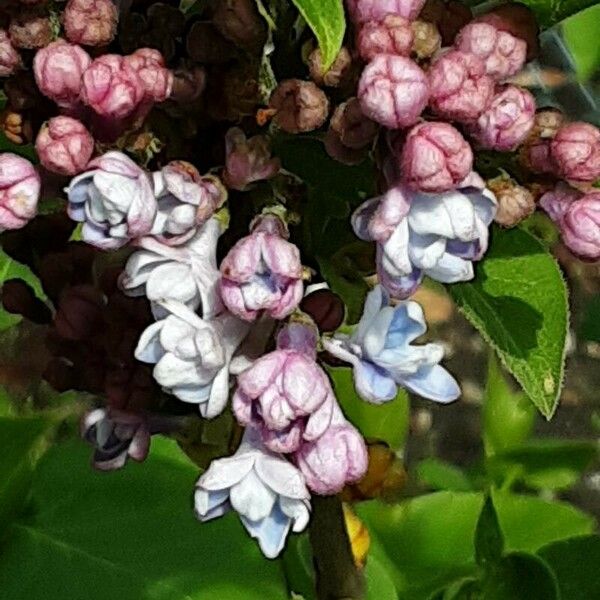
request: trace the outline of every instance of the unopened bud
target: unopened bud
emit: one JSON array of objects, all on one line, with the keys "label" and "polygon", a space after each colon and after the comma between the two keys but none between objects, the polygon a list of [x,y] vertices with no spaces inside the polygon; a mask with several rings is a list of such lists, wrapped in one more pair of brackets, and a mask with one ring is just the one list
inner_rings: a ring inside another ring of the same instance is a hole
[{"label": "unopened bud", "polygon": [[12,45],[18,48],[29,49],[33,49],[45,47],[52,41],[53,35],[52,27],[50,19],[48,15],[45,11],[37,9],[26,9],[13,16],[9,28],[9,34]]},{"label": "unopened bud", "polygon": [[21,65],[21,59],[19,53],[11,42],[7,32],[0,28],[0,77],[6,77],[12,75]]},{"label": "unopened bud", "polygon": [[442,45],[445,47],[452,45],[458,33],[472,18],[472,13],[470,8],[458,0],[428,0],[425,5],[419,16],[420,20],[429,22],[436,25],[440,33],[442,41]]},{"label": "unopened bud", "polygon": [[2,305],[8,313],[21,315],[30,321],[37,324],[48,324],[51,320],[51,311],[41,300],[37,298],[32,288],[20,279],[14,279],[3,282],[1,291]]},{"label": "unopened bud", "polygon": [[352,59],[350,53],[346,47],[342,47],[333,63],[326,72],[323,69],[322,54],[320,48],[316,47],[311,53],[308,59],[310,75],[314,82],[319,86],[338,87],[347,81],[351,73]]},{"label": "unopened bud", "polygon": [[206,86],[206,71],[201,66],[195,66],[189,69],[178,69],[173,72],[173,78],[172,89],[170,98],[176,102],[182,104],[188,104],[197,100],[202,94]]},{"label": "unopened bud", "polygon": [[213,18],[213,22],[222,35],[241,48],[253,52],[259,52],[262,48],[266,39],[266,24],[258,12],[255,0],[219,0]]},{"label": "unopened bud", "polygon": [[504,174],[487,182],[487,187],[495,194],[498,207],[494,221],[507,229],[515,226],[534,212],[535,208],[535,201],[531,192],[526,188],[518,184],[512,179]]},{"label": "unopened bud", "polygon": [[103,46],[109,44],[113,39],[116,33],[118,18],[118,10],[112,0],[69,0],[63,14],[65,34],[68,40],[73,43],[91,46]]},{"label": "unopened bud", "polygon": [[305,296],[301,302],[300,309],[311,317],[321,332],[332,332],[338,329],[343,322],[345,313],[345,307],[341,298],[333,292],[327,289],[319,289]]},{"label": "unopened bud", "polygon": [[32,140],[33,133],[31,123],[23,118],[22,114],[9,110],[5,110],[0,115],[0,128],[11,142],[18,145],[29,142]]},{"label": "unopened bud", "polygon": [[330,128],[337,133],[342,144],[352,149],[362,149],[371,145],[375,139],[379,130],[378,124],[365,116],[357,98],[352,98],[336,107],[330,122]]},{"label": "unopened bud", "polygon": [[389,14],[380,20],[368,21],[361,26],[357,40],[357,44],[361,57],[366,61],[372,60],[379,54],[391,54],[401,56],[409,56],[413,42],[413,33],[409,20],[395,14]]},{"label": "unopened bud", "polygon": [[272,95],[270,101],[270,106],[277,111],[274,117],[275,123],[285,132],[294,134],[311,131],[319,128],[325,123],[329,110],[329,102],[326,95],[312,82],[295,79],[289,79],[281,82]]},{"label": "unopened bud", "polygon": [[417,59],[422,60],[431,58],[437,53],[441,46],[441,35],[436,25],[427,21],[416,20],[411,25],[413,34],[412,53]]}]

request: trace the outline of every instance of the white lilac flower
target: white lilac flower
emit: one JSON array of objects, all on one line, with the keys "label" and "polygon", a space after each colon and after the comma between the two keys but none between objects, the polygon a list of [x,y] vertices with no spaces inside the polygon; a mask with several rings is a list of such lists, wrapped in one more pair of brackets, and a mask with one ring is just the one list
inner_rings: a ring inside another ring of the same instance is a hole
[{"label": "white lilac flower", "polygon": [[233,356],[248,332],[250,325],[227,313],[210,320],[204,320],[183,304],[173,301],[165,301],[160,304],[169,312],[167,317],[149,326],[142,334],[135,352],[136,358],[143,362],[155,364],[153,375],[158,384],[168,393],[172,394],[182,401],[199,405],[200,413],[207,418],[213,418],[222,412],[228,400],[230,365]]},{"label": "white lilac flower", "polygon": [[280,456],[267,450],[262,444],[259,436],[252,429],[247,428],[242,443],[233,456],[214,460],[198,481],[195,494],[195,510],[199,520],[206,521],[219,517],[232,509],[236,511],[249,534],[257,540],[262,551],[269,558],[275,558],[283,549],[289,531],[300,532],[307,526],[310,514],[310,496],[302,475],[296,467]]},{"label": "white lilac flower", "polygon": [[396,396],[399,386],[423,397],[442,403],[447,403],[459,398],[460,389],[456,381],[439,363],[443,357],[444,352],[441,345],[432,343],[421,345],[412,345],[414,340],[425,333],[426,327],[423,312],[419,304],[408,300],[391,307],[388,295],[382,286],[377,286],[367,297],[363,315],[354,333],[350,336],[339,335],[323,341],[324,346],[330,353],[352,365],[356,389],[361,397],[372,403],[381,403],[391,400]]},{"label": "white lilac flower", "polygon": [[362,240],[377,241],[377,266],[380,282],[394,297],[405,299],[413,293],[425,275],[444,284],[471,280],[474,275],[473,262],[481,259],[487,250],[489,234],[488,228],[496,213],[496,201],[492,192],[487,189],[480,177],[473,173],[461,185],[457,190],[436,194],[418,193],[401,184],[394,186],[383,196],[369,200],[356,210],[352,220],[355,232]]}]

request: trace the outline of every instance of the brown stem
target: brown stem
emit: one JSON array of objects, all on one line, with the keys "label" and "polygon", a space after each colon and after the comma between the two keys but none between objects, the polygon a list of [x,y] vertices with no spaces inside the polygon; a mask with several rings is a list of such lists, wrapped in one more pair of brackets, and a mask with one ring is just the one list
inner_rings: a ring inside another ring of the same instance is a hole
[{"label": "brown stem", "polygon": [[341,500],[338,496],[313,496],[312,500],[313,512],[309,532],[309,538],[312,547],[316,578],[317,597],[321,600],[364,600],[364,583],[362,575],[355,565],[350,542],[346,529]]}]

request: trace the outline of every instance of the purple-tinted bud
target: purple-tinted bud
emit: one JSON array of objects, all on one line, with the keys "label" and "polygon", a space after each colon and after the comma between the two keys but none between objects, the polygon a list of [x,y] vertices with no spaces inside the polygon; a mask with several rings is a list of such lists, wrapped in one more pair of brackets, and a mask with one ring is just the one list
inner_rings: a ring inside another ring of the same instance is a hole
[{"label": "purple-tinted bud", "polygon": [[161,53],[155,49],[147,48],[140,48],[131,55],[126,57],[125,60],[138,74],[144,85],[146,98],[154,102],[164,102],[171,94],[173,86],[173,74],[165,65],[165,61]]},{"label": "purple-tinted bud", "polygon": [[302,275],[303,271],[298,248],[281,237],[275,228],[282,225],[280,220],[274,216],[262,217],[252,233],[236,243],[223,260],[220,267],[222,275],[220,286],[221,295],[224,303],[233,314],[247,321],[254,321],[263,310],[276,319],[282,319],[291,314],[301,301],[303,292]]},{"label": "purple-tinted bud", "polygon": [[6,31],[0,28],[0,77],[7,77],[14,73],[21,65],[21,59],[19,53],[12,44]]},{"label": "purple-tinted bud", "polygon": [[368,464],[368,453],[363,439],[359,432],[342,417],[342,424],[330,427],[317,441],[304,443],[294,457],[295,462],[304,476],[307,486],[315,493],[322,495],[330,495],[340,492],[346,484],[354,483],[361,479],[366,472]]},{"label": "purple-tinted bud", "polygon": [[323,70],[322,54],[320,48],[315,48],[310,54],[308,58],[308,63],[310,75],[313,81],[320,86],[335,87],[339,87],[348,80],[352,72],[352,56],[347,48],[344,45],[340,50],[334,61],[327,71]]},{"label": "purple-tinted bud", "polygon": [[6,152],[0,154],[0,231],[8,229],[18,229],[26,225],[36,214],[41,184],[40,177],[30,162],[14,154]]},{"label": "purple-tinted bud", "polygon": [[270,107],[277,111],[274,117],[275,123],[285,132],[294,134],[311,131],[319,128],[325,123],[329,110],[329,102],[325,93],[312,82],[295,79],[289,79],[281,82],[272,94],[270,101]]},{"label": "purple-tinted bud", "polygon": [[297,451],[303,441],[312,441],[322,435],[330,425],[336,404],[328,378],[316,362],[316,333],[309,327],[299,324],[291,324],[292,332],[284,330],[278,339],[278,349],[260,358],[238,377],[238,386],[232,402],[235,416],[240,424],[252,427],[261,433],[261,437],[266,446],[273,451],[287,453]]},{"label": "purple-tinted bud", "polygon": [[390,129],[398,129],[412,125],[417,121],[427,104],[429,97],[429,88],[426,75],[415,62],[405,57],[389,55],[379,55],[366,66],[359,82],[358,95],[363,112],[368,117]]},{"label": "purple-tinted bud", "polygon": [[583,194],[564,184],[559,184],[556,189],[545,194],[540,201],[540,204],[549,215],[557,224],[560,230],[563,242],[575,255],[586,260],[600,260],[600,192],[591,192]]},{"label": "purple-tinted bud", "polygon": [[269,140],[265,136],[259,135],[247,139],[245,133],[239,128],[235,127],[228,130],[225,137],[226,149],[226,158],[225,169],[223,173],[223,180],[226,186],[232,189],[243,191],[247,189],[248,185],[254,182],[269,179],[277,175],[280,169],[280,161],[276,158],[272,158]]},{"label": "purple-tinted bud", "polygon": [[347,0],[347,6],[351,17],[356,25],[361,25],[369,21],[379,21],[387,15],[392,14],[402,17],[410,21],[416,19],[426,0]]},{"label": "purple-tinted bud", "polygon": [[54,323],[57,332],[63,338],[77,341],[89,338],[100,330],[104,322],[102,312],[104,303],[102,293],[91,285],[79,285],[68,288],[59,301]]},{"label": "purple-tinted bud", "polygon": [[12,17],[9,27],[9,34],[12,45],[18,48],[29,49],[43,48],[51,42],[53,36],[52,27],[49,16],[43,9],[32,8],[23,10]]},{"label": "purple-tinted bud", "polygon": [[415,126],[408,134],[401,154],[401,165],[402,179],[413,189],[426,192],[445,192],[456,188],[467,176],[471,172],[473,163],[473,155],[469,144],[453,126],[442,122],[427,122]]},{"label": "purple-tinted bud", "polygon": [[494,25],[484,22],[472,22],[464,27],[459,34],[455,43],[456,49],[478,56],[484,63],[486,73],[495,79],[503,79],[513,75],[520,71],[526,61],[527,45],[525,41],[512,35],[508,32],[497,29]]},{"label": "purple-tinted bud", "polygon": [[82,80],[81,97],[84,103],[91,107],[98,115],[114,119],[122,119],[134,113],[144,99],[146,89],[143,81],[136,71],[124,57],[112,54],[106,54],[94,60],[84,74]]},{"label": "purple-tinted bud", "polygon": [[330,129],[334,131],[343,145],[351,149],[359,150],[367,147],[371,145],[375,139],[379,130],[379,126],[373,121],[364,115],[359,102],[357,98],[351,98],[337,107],[336,107],[330,122]]},{"label": "purple-tinted bud", "polygon": [[253,52],[260,52],[266,40],[267,31],[265,22],[258,12],[255,0],[218,0],[212,20],[215,26],[223,36],[241,48]]},{"label": "purple-tinted bud", "polygon": [[487,186],[494,194],[496,198],[498,206],[494,221],[504,227],[510,228],[515,226],[534,212],[536,207],[533,195],[527,188],[519,185],[508,176],[503,175],[487,181]]},{"label": "purple-tinted bud", "polygon": [[590,124],[582,122],[574,122],[563,126],[559,129],[551,143],[551,155],[556,164],[559,174],[569,181],[586,183],[590,183],[600,178],[600,129]]},{"label": "purple-tinted bud", "polygon": [[430,85],[430,105],[434,112],[442,117],[467,123],[475,120],[488,106],[493,96],[494,86],[493,79],[486,74],[483,62],[473,54],[452,50],[441,55],[432,65],[428,73]]},{"label": "purple-tinted bud", "polygon": [[360,55],[367,62],[372,60],[379,54],[386,54],[402,56],[410,56],[413,40],[413,31],[409,21],[399,15],[389,14],[379,21],[368,21],[360,28],[357,39],[357,44]]},{"label": "purple-tinted bud", "polygon": [[417,20],[410,25],[413,33],[412,53],[418,60],[425,60],[435,56],[441,47],[442,41],[440,33],[436,25],[427,21]]},{"label": "purple-tinted bud", "polygon": [[300,309],[312,318],[321,332],[333,332],[341,326],[344,320],[345,312],[344,302],[339,296],[328,289],[320,289],[310,293],[304,297],[300,305]]},{"label": "purple-tinted bud", "polygon": [[118,9],[112,0],[69,0],[63,14],[63,19],[65,34],[68,40],[74,43],[90,46],[103,46],[109,44],[115,36],[118,22]]},{"label": "purple-tinted bud", "polygon": [[481,147],[501,151],[512,151],[525,140],[533,127],[536,107],[533,95],[528,91],[513,85],[508,85],[498,89],[490,105],[480,116],[477,121],[470,129],[470,133]]},{"label": "purple-tinted bud", "polygon": [[39,89],[43,94],[54,101],[62,108],[71,109],[79,102],[79,96],[83,74],[91,63],[91,58],[82,48],[60,39],[37,51],[34,60],[34,69],[35,79]]},{"label": "purple-tinted bud", "polygon": [[64,116],[60,116],[50,119],[40,130],[35,145],[38,156],[42,165],[51,172],[63,175],[73,176],[83,171],[91,158],[94,148],[94,140],[89,132],[82,123],[70,117]]}]

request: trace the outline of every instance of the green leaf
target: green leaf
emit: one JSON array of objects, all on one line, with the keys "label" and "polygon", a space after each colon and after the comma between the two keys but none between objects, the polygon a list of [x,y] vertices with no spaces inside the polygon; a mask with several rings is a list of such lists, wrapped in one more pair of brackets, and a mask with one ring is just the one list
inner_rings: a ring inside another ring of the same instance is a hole
[{"label": "green leaf", "polygon": [[[367,526],[372,538],[380,543],[394,568],[388,570],[394,581],[401,600],[423,600],[435,591],[447,586],[459,578],[473,576],[476,571],[474,543],[476,524],[484,502],[483,493],[437,492],[409,500],[397,505],[389,505],[376,501],[362,503],[356,506],[357,513]],[[593,533],[595,525],[593,519],[567,504],[542,500],[538,498],[494,491],[493,498],[507,551],[535,552],[541,547],[556,540]]]},{"label": "green leaf", "polygon": [[520,0],[526,5],[530,7],[536,15],[539,25],[543,28],[548,28],[587,8],[596,4],[596,0]]},{"label": "green leaf", "polygon": [[600,536],[594,535],[574,538],[553,543],[540,549],[538,553],[552,569],[557,577],[562,600],[588,600],[600,598],[600,579],[598,575],[598,566],[600,562]]},{"label": "green leaf", "polygon": [[27,497],[34,466],[47,447],[47,438],[51,423],[42,417],[18,418],[2,417],[0,421],[0,534],[4,533],[5,528],[11,520],[22,508]]},{"label": "green leaf", "polygon": [[480,591],[480,582],[474,578],[461,578],[451,584],[446,588],[435,593],[427,600],[479,600],[481,596]]},{"label": "green leaf", "polygon": [[521,481],[531,488],[543,490],[563,490],[572,486],[598,455],[596,443],[591,441],[563,440],[547,439],[549,440],[534,440],[490,458],[487,462],[487,468],[491,475],[498,480],[509,477],[516,481]]},{"label": "green leaf", "polygon": [[397,450],[403,446],[408,432],[409,418],[409,407],[408,396],[404,390],[400,389],[395,399],[382,405],[370,404],[359,397],[355,390],[352,375],[352,370],[348,368],[329,368],[328,371],[332,378],[337,399],[345,415],[351,423],[357,427],[365,437],[372,438],[386,442],[392,449]]},{"label": "green leaf", "polygon": [[475,535],[475,556],[477,564],[483,567],[488,568],[499,561],[504,551],[504,538],[499,524],[492,497],[488,496],[485,501],[477,523]]},{"label": "green leaf", "polygon": [[473,487],[469,479],[463,471],[457,467],[444,461],[434,458],[429,458],[420,462],[417,467],[417,474],[419,479],[430,488],[434,490],[465,491],[471,491]]},{"label": "green leaf", "polygon": [[37,163],[37,156],[33,144],[15,144],[7,138],[3,131],[0,131],[0,153],[9,152],[19,155],[34,163]]},{"label": "green leaf", "polygon": [[523,553],[512,553],[503,558],[486,577],[484,587],[483,600],[559,600],[559,595],[557,581],[550,567],[540,558],[534,555]]},{"label": "green leaf", "polygon": [[[0,286],[6,281],[12,279],[21,279],[27,283],[34,291],[37,297],[45,301],[47,300],[42,288],[40,281],[28,267],[16,261],[9,256],[0,248]],[[23,317],[9,313],[0,305],[0,331],[10,328],[20,322]]]},{"label": "green leaf", "polygon": [[452,285],[448,289],[461,310],[497,352],[503,364],[517,380],[542,414],[549,419],[556,409],[563,380],[566,337],[568,321],[567,290],[558,266],[541,242],[521,229],[502,230],[494,228],[490,247],[485,259],[478,264],[474,281]]},{"label": "green leaf", "polygon": [[342,46],[346,25],[343,4],[343,0],[292,0],[292,1],[315,35],[322,53],[324,70],[328,69],[336,58]]},{"label": "green leaf", "polygon": [[510,387],[494,355],[490,354],[482,414],[484,447],[487,455],[492,455],[498,452],[518,446],[528,439],[533,429],[536,413],[535,408],[523,392],[513,392]]},{"label": "green leaf", "polygon": [[380,562],[379,558],[375,555],[370,554],[368,558],[364,572],[366,584],[366,600],[398,600],[398,595],[393,581],[384,563]]},{"label": "green leaf", "polygon": [[600,5],[596,4],[588,9],[577,14],[563,22],[561,26],[562,35],[575,61],[578,76],[584,81],[593,76],[595,71],[600,67],[600,46],[598,42],[600,34]]},{"label": "green leaf", "polygon": [[266,560],[233,513],[206,524],[198,522],[193,515],[192,500],[197,470],[171,440],[153,439],[151,456],[145,463],[128,465],[124,470],[110,474],[94,472],[89,465],[89,448],[82,443],[67,443],[48,452],[38,467],[32,489],[33,511],[29,517],[13,524],[0,557],[0,587],[3,597],[13,600],[84,598],[88,600],[181,600],[286,600],[288,596],[280,561]]}]

